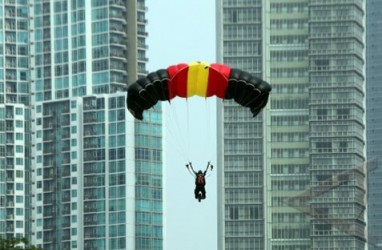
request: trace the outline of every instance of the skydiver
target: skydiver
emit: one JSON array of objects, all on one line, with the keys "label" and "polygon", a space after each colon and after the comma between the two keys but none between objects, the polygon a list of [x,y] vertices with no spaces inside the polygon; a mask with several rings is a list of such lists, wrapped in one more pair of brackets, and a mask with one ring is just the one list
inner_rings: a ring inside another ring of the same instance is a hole
[{"label": "skydiver", "polygon": [[194,171],[194,170],[190,161],[188,165],[187,163],[186,166],[189,171],[195,178],[195,189],[194,191],[195,199],[198,199],[198,193],[201,192],[202,194],[202,199],[204,199],[206,198],[206,194],[205,187],[206,184],[205,177],[210,166],[212,172],[213,168],[213,165],[210,164],[210,162],[208,162],[207,166],[205,171],[199,170],[198,172]]}]

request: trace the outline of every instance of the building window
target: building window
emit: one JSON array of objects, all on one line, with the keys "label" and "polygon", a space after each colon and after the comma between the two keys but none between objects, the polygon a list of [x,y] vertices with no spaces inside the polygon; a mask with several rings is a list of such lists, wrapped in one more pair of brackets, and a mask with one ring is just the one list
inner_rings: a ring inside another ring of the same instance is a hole
[{"label": "building window", "polygon": [[239,214],[238,207],[230,207],[229,210],[229,218],[232,220],[237,220],[239,216]]},{"label": "building window", "polygon": [[347,152],[347,149],[348,145],[346,141],[342,141],[340,142],[339,143],[339,152]]},{"label": "building window", "polygon": [[21,191],[23,190],[23,184],[21,183],[16,183],[16,190]]},{"label": "building window", "polygon": [[21,208],[16,208],[16,215],[21,216],[23,215],[23,209]]},{"label": "building window", "polygon": [[16,152],[18,153],[22,153],[23,151],[23,146],[17,145],[16,146]]},{"label": "building window", "polygon": [[344,109],[337,109],[337,113],[338,119],[349,119],[350,113],[350,109],[348,108]]},{"label": "building window", "polygon": [[23,158],[16,158],[16,165],[23,165],[24,161],[23,163]]},{"label": "building window", "polygon": [[[16,133],[16,140],[23,140],[23,134],[21,133]],[[40,135],[39,139],[40,137],[41,139],[41,132],[40,130],[40,134],[37,135]]]},{"label": "building window", "polygon": [[[24,201],[23,196],[17,195],[16,198],[16,203],[23,203],[23,199]],[[21,185],[21,189],[16,189],[18,190],[22,190],[22,184],[18,183],[15,185],[20,184]]]},{"label": "building window", "polygon": [[328,110],[326,109],[318,109],[317,111],[317,115],[319,120],[324,119],[328,118],[327,117]]},{"label": "building window", "polygon": [[19,120],[16,120],[16,127],[18,128],[22,128],[23,126],[23,122]]},{"label": "building window", "polygon": [[16,177],[19,178],[23,178],[23,171],[21,170],[16,170]]},{"label": "building window", "polygon": [[330,142],[317,142],[316,144],[316,148],[319,153],[324,152],[332,152],[332,143]]},{"label": "building window", "polygon": [[16,221],[16,228],[23,228],[23,221]]},{"label": "building window", "polygon": [[23,115],[23,109],[21,108],[16,108],[16,114],[19,115]]}]

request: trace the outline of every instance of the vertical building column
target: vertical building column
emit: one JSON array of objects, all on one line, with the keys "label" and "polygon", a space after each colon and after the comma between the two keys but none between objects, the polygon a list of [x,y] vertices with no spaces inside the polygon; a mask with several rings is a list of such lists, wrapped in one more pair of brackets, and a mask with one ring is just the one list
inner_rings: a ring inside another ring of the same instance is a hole
[{"label": "vertical building column", "polygon": [[138,56],[137,55],[137,34],[138,30],[137,23],[137,1],[127,1],[127,21],[129,25],[128,24],[127,31],[127,36],[128,58],[128,65],[127,69],[128,75],[128,82],[134,82],[137,78],[138,71],[137,66],[138,65],[137,60]]}]

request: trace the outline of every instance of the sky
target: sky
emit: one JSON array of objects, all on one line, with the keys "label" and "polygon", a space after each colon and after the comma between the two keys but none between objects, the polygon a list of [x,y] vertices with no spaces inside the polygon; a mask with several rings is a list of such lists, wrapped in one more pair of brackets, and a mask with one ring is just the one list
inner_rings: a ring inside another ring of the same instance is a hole
[{"label": "sky", "polygon": [[[212,98],[205,99],[200,97],[194,97],[186,99],[175,99],[170,104],[163,103],[164,112],[165,156],[164,164],[165,182],[165,249],[172,250],[210,250],[217,249],[217,208],[216,159],[216,99]],[[147,68],[149,72],[168,67],[170,65],[195,61],[216,62],[215,19],[215,1],[197,0],[188,1],[180,0],[146,0],[146,6],[148,7],[147,16],[148,47],[147,56],[149,60]],[[205,169],[208,161],[215,167],[207,179],[206,191],[207,199],[199,203],[193,196],[194,186],[194,179],[187,170],[185,166],[191,160],[195,170]]]}]

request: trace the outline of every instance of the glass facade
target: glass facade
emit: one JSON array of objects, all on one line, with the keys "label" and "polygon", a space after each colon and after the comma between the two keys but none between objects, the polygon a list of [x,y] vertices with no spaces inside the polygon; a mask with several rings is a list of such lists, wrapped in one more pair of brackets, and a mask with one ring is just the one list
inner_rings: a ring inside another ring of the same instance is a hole
[{"label": "glass facade", "polygon": [[30,237],[31,233],[30,219],[31,207],[30,183],[31,167],[31,116],[30,61],[29,38],[30,31],[29,16],[29,9],[27,1],[1,1],[0,4],[0,237]]},{"label": "glass facade", "polygon": [[34,49],[35,59],[36,101],[50,100],[75,96],[82,96],[90,94],[111,93],[123,90],[127,79],[127,43],[128,37],[127,33],[129,28],[126,17],[127,9],[125,1],[87,1],[81,0],[71,1],[64,0],[60,1],[38,1],[33,5],[34,21],[34,42],[32,48]]},{"label": "glass facade", "polygon": [[27,1],[3,1],[0,3],[1,11],[0,16],[1,20],[0,43],[1,41],[0,50],[0,71],[1,86],[0,91],[0,103],[21,103],[29,107],[31,102],[29,83],[30,79],[29,64],[30,64],[29,57],[29,14]]},{"label": "glass facade", "polygon": [[135,211],[135,220],[136,230],[135,234],[136,240],[136,249],[154,249],[158,250],[163,249],[163,189],[163,176],[162,165],[163,161],[162,146],[162,114],[160,106],[145,114],[149,121],[136,123],[135,152],[135,169],[136,183],[135,196],[136,200]]},{"label": "glass facade", "polygon": [[34,56],[32,74],[34,83],[35,109],[35,135],[34,140],[35,166],[33,191],[35,195],[34,204],[34,227],[36,231],[31,242],[45,249],[163,249],[162,152],[161,111],[160,107],[151,112],[147,112],[148,116],[145,122],[138,122],[127,112],[125,86],[128,81],[146,73],[146,22],[145,15],[146,9],[144,0],[135,1],[63,0],[61,1],[37,1],[30,7],[33,14],[33,28],[31,49]]},{"label": "glass facade", "polygon": [[[35,194],[37,194],[35,219],[36,234],[35,243],[46,249],[134,249],[134,238],[129,237],[135,230],[134,220],[135,164],[133,155],[134,147],[134,120],[130,118],[125,105],[126,94],[120,93],[95,96],[76,97],[46,102],[37,107],[37,115],[42,112],[42,118],[37,118],[36,134],[36,153],[37,157]],[[59,222],[61,227],[55,227]]]},{"label": "glass facade", "polygon": [[19,237],[30,237],[30,196],[29,192],[30,176],[30,160],[24,156],[29,155],[28,148],[30,145],[29,133],[25,133],[27,127],[31,119],[26,119],[26,114],[31,110],[26,108],[24,104],[0,104],[0,237],[4,238]]},{"label": "glass facade", "polygon": [[[339,247],[349,249],[364,249],[366,240],[365,229],[366,222],[365,213],[365,205],[366,193],[364,164],[366,160],[365,147],[365,74],[364,70],[365,62],[364,19],[365,11],[363,1],[344,1],[334,6],[328,1],[310,1],[309,8],[310,15],[309,50],[310,69],[309,74],[309,93],[310,165],[310,172],[312,191],[311,212],[314,217],[311,222],[312,226],[312,249]],[[322,192],[323,186],[331,185],[332,189]],[[321,183],[325,180],[330,180],[330,184]]]},{"label": "glass facade", "polygon": [[[217,114],[218,124],[218,147],[220,146],[218,153],[218,166],[224,166],[224,171],[218,172],[218,185],[220,186],[218,196],[218,228],[219,232],[218,249],[265,249],[264,190],[264,161],[263,114],[258,115],[256,119],[252,118],[248,109],[240,107],[233,101],[224,101],[224,109],[218,106],[217,110],[222,111]],[[262,21],[262,5],[260,0],[253,1],[217,1],[218,11],[218,53],[218,60],[233,67],[242,69],[260,77],[263,77],[263,51],[264,41],[262,35],[263,26]]]},{"label": "glass facade", "polygon": [[52,244],[64,250],[68,240],[70,240],[71,219],[71,195],[72,185],[71,168],[73,163],[71,161],[71,128],[72,130],[71,121],[70,102],[67,100],[62,100],[55,102],[49,102],[36,106],[36,125],[35,152],[36,158],[33,191],[35,195],[34,205],[35,231],[35,236],[37,240],[33,240],[35,244],[41,245],[44,249],[53,249]]},{"label": "glass facade", "polygon": [[382,88],[380,81],[382,74],[381,70],[382,66],[382,59],[380,55],[382,54],[382,48],[379,41],[382,39],[382,19],[379,17],[382,9],[382,2],[377,0],[368,0],[366,3],[366,9],[367,13],[366,20],[366,66],[366,72],[367,82],[366,89],[367,97],[366,101],[367,109],[367,157],[369,162],[375,161],[377,165],[373,167],[369,165],[368,180],[368,228],[369,244],[368,246],[370,250],[382,249],[382,201],[381,197],[382,169],[381,163],[382,157],[382,128],[382,116],[380,108],[382,104],[381,96],[382,94]]},{"label": "glass facade", "polygon": [[[365,16],[364,1],[352,1],[304,0],[294,1],[272,0],[268,1],[221,0],[217,2],[218,43],[218,60],[231,66],[241,68],[262,77],[272,85],[269,103],[260,116],[253,119],[243,107],[237,112],[231,112],[233,103],[224,101],[224,108],[218,108],[218,162],[225,169],[219,174],[218,181],[219,223],[218,227],[219,249],[272,249],[276,250],[309,249],[364,249],[366,244],[366,220],[365,216],[366,182],[364,164],[366,160],[365,141],[365,61],[364,20]],[[259,212],[252,213],[242,207],[257,207]],[[255,191],[254,196],[240,194]],[[247,152],[249,145],[254,145],[254,150]],[[253,44],[244,48],[243,44]],[[253,214],[258,217],[247,217]]]},{"label": "glass facade", "polygon": [[269,34],[269,60],[267,61],[269,70],[269,80],[272,86],[272,95],[269,105],[270,109],[269,113],[270,119],[266,129],[270,154],[268,155],[267,176],[270,186],[266,191],[268,199],[267,216],[269,222],[268,249],[295,249],[306,250],[311,249],[309,216],[304,209],[292,209],[287,200],[298,195],[310,185],[309,164],[309,113],[308,109],[309,93],[309,79],[308,42],[309,30],[308,1],[291,2],[271,0],[266,14],[269,18],[270,25]]}]

